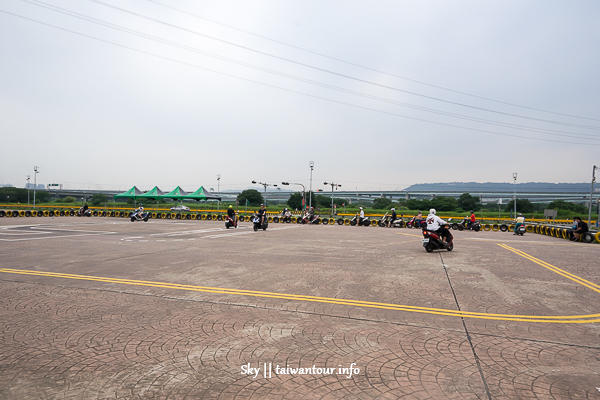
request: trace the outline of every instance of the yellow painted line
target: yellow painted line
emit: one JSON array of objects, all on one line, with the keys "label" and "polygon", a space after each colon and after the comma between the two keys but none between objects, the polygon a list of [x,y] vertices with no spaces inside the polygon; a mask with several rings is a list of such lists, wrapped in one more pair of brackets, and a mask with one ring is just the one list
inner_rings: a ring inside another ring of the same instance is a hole
[{"label": "yellow painted line", "polygon": [[405,233],[397,232],[397,234],[408,236],[418,237],[422,237],[424,235],[420,234],[422,235],[409,234]]},{"label": "yellow painted line", "polygon": [[321,297],[257,291],[199,286],[160,282],[81,275],[15,269],[1,268],[0,273],[6,273],[38,276],[91,281],[163,288],[212,293],[241,295],[248,296],[323,303],[403,311],[438,315],[495,320],[501,320],[527,322],[556,323],[589,323],[600,322],[600,314],[564,316],[543,316],[482,313],[412,306],[344,299]]},{"label": "yellow painted line", "polygon": [[499,246],[504,248],[527,259],[552,271],[560,275],[576,282],[595,291],[595,292],[600,293],[600,285],[594,283],[586,280],[576,275],[570,273],[552,265],[536,258],[524,252],[504,244],[498,244]]}]

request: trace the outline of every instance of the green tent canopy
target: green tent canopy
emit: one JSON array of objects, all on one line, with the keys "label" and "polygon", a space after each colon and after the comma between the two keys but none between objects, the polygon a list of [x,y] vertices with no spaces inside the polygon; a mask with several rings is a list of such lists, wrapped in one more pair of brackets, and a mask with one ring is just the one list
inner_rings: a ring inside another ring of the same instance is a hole
[{"label": "green tent canopy", "polygon": [[156,186],[155,187],[147,192],[142,194],[136,197],[141,198],[157,200],[166,194]]},{"label": "green tent canopy", "polygon": [[216,200],[221,201],[221,197],[213,194],[207,190],[202,186],[199,189],[192,193],[184,197],[186,199],[191,199],[199,201],[200,200]]},{"label": "green tent canopy", "polygon": [[178,200],[186,198],[189,194],[179,187],[176,188],[170,192],[159,197],[163,198],[167,198],[176,199]]},{"label": "green tent canopy", "polygon": [[135,199],[144,193],[135,186],[125,192],[115,195],[114,196],[115,199],[124,198],[130,198]]}]

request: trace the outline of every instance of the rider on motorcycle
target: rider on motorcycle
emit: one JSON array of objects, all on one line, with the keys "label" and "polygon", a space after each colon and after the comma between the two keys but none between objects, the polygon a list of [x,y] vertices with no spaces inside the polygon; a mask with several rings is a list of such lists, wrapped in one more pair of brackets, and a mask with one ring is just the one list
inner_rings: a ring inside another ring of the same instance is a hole
[{"label": "rider on motorcycle", "polygon": [[314,207],[311,207],[309,212],[308,215],[308,219],[310,223],[314,218]]},{"label": "rider on motorcycle", "polygon": [[134,215],[136,215],[140,218],[141,218],[144,210],[143,205],[144,204],[140,203],[138,208],[134,210]]},{"label": "rider on motorcycle", "polygon": [[448,223],[436,215],[436,210],[432,208],[429,210],[429,214],[426,221],[427,223],[427,230],[437,232],[444,240],[448,246],[452,241],[453,237],[447,228]]},{"label": "rider on motorcycle", "polygon": [[390,219],[388,223],[388,227],[391,227],[394,222],[397,218],[397,213],[395,212],[395,208],[391,208],[392,213]]},{"label": "rider on motorcycle", "polygon": [[357,222],[356,226],[361,226],[364,219],[364,212],[363,207],[359,207],[359,213],[358,224]]},{"label": "rider on motorcycle", "polygon": [[227,215],[231,218],[235,225],[236,221],[237,223],[236,218],[236,214],[232,206],[233,205],[229,205],[229,207],[227,211]]},{"label": "rider on motorcycle", "polygon": [[286,207],[282,212],[282,216],[284,221],[289,221],[291,218],[291,213]]},{"label": "rider on motorcycle", "polygon": [[88,206],[87,201],[80,209],[80,213],[83,217],[84,216],[89,207]]},{"label": "rider on motorcycle", "polygon": [[524,225],[524,218],[522,214],[520,213],[519,212],[518,216],[515,221],[516,222],[514,231],[513,235],[516,235],[518,230],[520,226]]},{"label": "rider on motorcycle", "polygon": [[471,211],[471,216],[470,214],[468,225],[470,230],[473,230],[476,220],[476,219],[475,215],[473,211]]},{"label": "rider on motorcycle", "polygon": [[260,219],[260,223],[261,227],[264,223],[265,218],[266,220],[266,208],[264,204],[261,204],[261,208],[257,213]]}]

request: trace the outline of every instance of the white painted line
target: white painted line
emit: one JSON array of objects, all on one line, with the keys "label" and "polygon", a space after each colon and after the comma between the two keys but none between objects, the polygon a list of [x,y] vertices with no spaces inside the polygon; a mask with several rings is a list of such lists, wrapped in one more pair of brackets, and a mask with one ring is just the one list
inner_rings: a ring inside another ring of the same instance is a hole
[{"label": "white painted line", "polygon": [[38,240],[46,239],[63,238],[70,238],[84,236],[106,235],[111,234],[115,234],[118,232],[101,232],[99,233],[88,233],[76,235],[67,235],[55,236],[37,237],[33,238],[13,239],[4,239],[0,238],[0,241],[11,241],[9,242],[17,241]]}]

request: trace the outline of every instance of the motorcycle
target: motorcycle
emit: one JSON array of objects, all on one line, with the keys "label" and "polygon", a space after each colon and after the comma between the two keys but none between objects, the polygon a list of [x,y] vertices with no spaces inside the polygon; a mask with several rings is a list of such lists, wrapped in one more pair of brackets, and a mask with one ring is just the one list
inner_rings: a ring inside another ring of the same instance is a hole
[{"label": "motorcycle", "polygon": [[311,217],[310,218],[310,214],[307,214],[302,217],[301,222],[303,224],[319,224],[321,221],[319,217],[319,215],[314,215]]},{"label": "motorcycle", "polygon": [[84,212],[82,208],[81,208],[77,210],[75,214],[79,217],[85,216],[86,217],[91,217],[92,215],[92,214],[91,210],[88,209]]},{"label": "motorcycle", "polygon": [[268,219],[266,215],[267,214],[265,214],[262,225],[261,225],[260,221],[260,217],[258,214],[254,214],[253,219],[252,217],[253,226],[253,230],[256,231],[259,229],[266,230],[268,226]]},{"label": "motorcycle", "polygon": [[291,214],[283,214],[283,215],[279,217],[280,224],[281,223],[291,223]]},{"label": "motorcycle", "polygon": [[237,228],[237,219],[234,220],[234,219],[229,216],[226,216],[225,219],[225,226],[228,230],[231,227]]},{"label": "motorcycle", "polygon": [[[430,253],[438,249],[445,249],[448,251],[453,251],[453,241],[450,242],[450,244],[444,243],[442,239],[439,234],[439,233],[427,230],[425,227],[422,232],[424,237],[422,241],[423,246],[428,253]],[[452,234],[450,233],[450,239],[452,239]]]},{"label": "motorcycle", "polygon": [[146,213],[133,212],[130,218],[131,222],[142,221],[147,222],[149,218],[150,214],[151,213],[145,212]]},{"label": "motorcycle", "polygon": [[461,231],[467,229],[469,229],[477,232],[481,230],[481,226],[480,222],[476,221],[475,222],[471,224],[470,229],[469,227],[470,217],[466,216],[463,220],[458,226],[458,230]]},{"label": "motorcycle", "polygon": [[[361,221],[361,225],[366,226],[370,226],[371,223],[370,222],[369,217],[364,217],[362,223]],[[351,227],[352,226],[356,226],[358,221],[358,214],[356,214],[350,222]]]},{"label": "motorcycle", "polygon": [[526,232],[526,228],[524,224],[517,228],[515,234],[523,236]]},{"label": "motorcycle", "polygon": [[416,216],[414,217],[406,223],[406,227],[409,228],[421,228],[426,226],[426,221],[423,219],[420,220],[420,223]]},{"label": "motorcycle", "polygon": [[[391,218],[388,214],[387,212],[379,222],[378,221],[378,226],[383,227],[387,227],[388,224]],[[404,227],[404,221],[402,217],[399,217],[401,218],[397,218],[392,224],[392,227],[396,228],[400,228]]]}]

